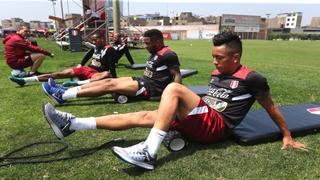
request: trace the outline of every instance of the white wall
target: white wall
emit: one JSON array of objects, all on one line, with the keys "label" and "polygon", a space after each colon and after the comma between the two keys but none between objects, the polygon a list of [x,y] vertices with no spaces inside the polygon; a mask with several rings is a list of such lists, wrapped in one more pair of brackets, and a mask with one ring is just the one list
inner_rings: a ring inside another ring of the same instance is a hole
[{"label": "white wall", "polygon": [[143,32],[144,32],[150,29],[158,29],[161,31],[168,31],[166,32],[175,31],[185,31],[186,33],[187,39],[211,39],[214,35],[219,33],[219,25],[189,25],[181,26],[183,25],[180,25],[176,26],[148,26],[130,27],[130,30],[133,31],[139,31],[136,29],[138,29]]}]

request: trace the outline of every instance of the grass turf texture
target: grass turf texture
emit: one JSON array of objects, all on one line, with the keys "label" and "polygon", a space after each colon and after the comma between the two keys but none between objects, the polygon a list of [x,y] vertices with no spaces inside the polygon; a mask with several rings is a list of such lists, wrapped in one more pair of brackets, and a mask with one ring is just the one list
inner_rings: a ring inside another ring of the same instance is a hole
[{"label": "grass turf texture", "polygon": [[[320,133],[296,138],[296,139],[307,144],[312,149],[308,152],[289,149],[285,151],[280,150],[281,141],[251,146],[241,146],[229,140],[220,143],[209,145],[200,145],[191,143],[185,150],[177,153],[170,153],[165,147],[161,146],[155,171],[146,171],[127,165],[112,155],[110,146],[105,147],[91,155],[71,160],[42,164],[17,165],[4,167],[0,167],[0,179],[39,179],[44,178],[63,179],[126,179],[131,178],[154,179],[250,179],[318,179],[320,175],[319,165],[320,159]],[[243,41],[244,51],[241,63],[258,71],[268,78],[272,91],[273,98],[278,105],[285,105],[314,102],[320,102],[319,84],[320,80],[320,58],[319,53],[320,41]],[[55,138],[41,111],[42,102],[50,101],[41,90],[40,83],[30,83],[22,88],[8,80],[10,72],[3,59],[3,47],[1,43],[0,52],[0,93],[1,97],[0,106],[0,155],[23,145],[41,140],[51,140]],[[170,41],[166,42],[179,56],[182,68],[194,68],[198,70],[198,74],[184,79],[184,84],[189,85],[207,84],[212,70],[211,42],[207,40],[197,41]],[[86,152],[90,149],[101,145],[115,138],[121,137],[126,140],[116,144],[120,146],[132,145],[141,141],[147,137],[149,130],[136,128],[124,131],[117,131],[97,130],[77,132],[65,139],[71,145],[66,152],[52,157],[68,156],[74,154]],[[72,100],[56,108],[69,112],[81,117],[100,116],[116,112],[123,113],[142,110],[154,110],[159,102],[136,102],[125,104],[115,104],[109,95],[97,98],[87,98]],[[71,53],[67,51],[62,51],[51,41],[39,40],[39,45],[52,51],[55,55],[53,59],[47,58],[39,71],[58,71],[79,63],[84,53]],[[136,49],[131,51],[136,63],[143,63],[149,54],[143,49]],[[21,154],[32,154],[55,150],[58,146],[49,145],[36,148],[32,148]],[[119,76],[140,76],[143,70],[131,70],[121,67],[117,69]],[[119,63],[128,63],[124,57]],[[256,103],[253,108],[260,107]]]}]

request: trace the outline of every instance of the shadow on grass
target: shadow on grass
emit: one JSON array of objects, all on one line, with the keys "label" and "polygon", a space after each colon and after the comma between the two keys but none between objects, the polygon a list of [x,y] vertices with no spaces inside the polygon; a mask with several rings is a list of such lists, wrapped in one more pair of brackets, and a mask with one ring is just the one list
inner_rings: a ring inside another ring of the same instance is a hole
[{"label": "shadow on grass", "polygon": [[[37,142],[31,143],[15,149],[1,157],[0,158],[0,167],[9,166],[17,164],[29,164],[46,163],[50,163],[60,161],[76,159],[93,154],[100,150],[104,149],[108,149],[112,147],[123,140],[123,139],[118,138],[120,139],[114,139],[106,142],[98,146],[97,146],[90,148],[84,148],[76,150],[66,151],[65,151],[69,146],[66,142],[62,141],[53,140]],[[21,156],[15,156],[16,153],[22,152],[27,149],[34,146],[44,145],[48,145],[49,144],[60,144],[64,146],[61,149],[55,150],[51,152],[47,152],[40,154],[33,154]],[[69,153],[67,154],[69,155],[64,155],[56,157],[55,155],[62,153],[63,152]]]},{"label": "shadow on grass", "polygon": [[55,105],[55,107],[72,106],[84,106],[93,105],[110,104],[115,104],[115,103],[112,97],[104,96],[103,97],[91,98],[81,98],[75,99],[68,101],[63,104],[59,105]]},{"label": "shadow on grass", "polygon": [[[68,101],[63,104],[59,105],[56,105],[56,107],[69,106],[84,106],[91,105],[108,104],[119,104],[120,106],[120,103],[115,102],[115,100],[110,96],[105,96],[101,97],[83,98],[79,98]],[[128,102],[124,104],[129,104],[134,103],[146,101],[153,102],[158,102],[158,100],[155,100],[151,99],[151,100],[143,98],[130,97]],[[95,102],[90,102],[90,101],[94,101]],[[79,103],[77,102],[81,102],[81,103]],[[82,103],[82,102],[86,102],[84,103]]]}]

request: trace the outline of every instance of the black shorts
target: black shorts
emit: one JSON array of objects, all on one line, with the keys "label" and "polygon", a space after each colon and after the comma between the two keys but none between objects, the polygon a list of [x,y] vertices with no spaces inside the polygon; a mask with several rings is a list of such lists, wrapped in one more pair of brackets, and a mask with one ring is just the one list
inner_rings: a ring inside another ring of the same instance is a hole
[{"label": "black shorts", "polygon": [[163,89],[156,87],[155,83],[150,80],[143,77],[132,77],[133,80],[138,81],[138,89],[136,93],[136,97],[147,98],[161,96]]}]

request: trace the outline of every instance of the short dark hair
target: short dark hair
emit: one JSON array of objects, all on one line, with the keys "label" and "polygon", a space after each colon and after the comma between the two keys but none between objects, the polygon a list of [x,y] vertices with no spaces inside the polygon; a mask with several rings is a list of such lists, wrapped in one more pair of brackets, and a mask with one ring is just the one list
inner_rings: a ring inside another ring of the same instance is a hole
[{"label": "short dark hair", "polygon": [[100,38],[105,39],[105,36],[101,33],[99,32],[95,32],[91,37],[91,39],[94,35],[96,38],[99,38],[102,39]]},{"label": "short dark hair", "polygon": [[147,30],[144,34],[143,37],[149,37],[151,39],[155,40],[159,40],[163,41],[163,35],[161,31],[157,29],[149,29],[151,30]]},{"label": "short dark hair", "polygon": [[213,45],[216,46],[226,45],[229,49],[230,47],[230,53],[239,53],[241,57],[242,53],[242,44],[241,40],[238,35],[235,34],[231,32],[223,32],[214,36],[212,40],[213,41]]},{"label": "short dark hair", "polygon": [[21,29],[25,28],[29,29],[29,25],[28,27],[27,25],[23,23],[21,24],[16,27],[16,31],[20,31]]}]

